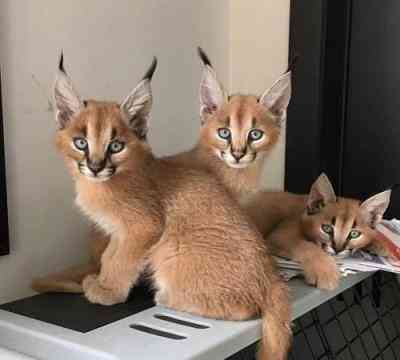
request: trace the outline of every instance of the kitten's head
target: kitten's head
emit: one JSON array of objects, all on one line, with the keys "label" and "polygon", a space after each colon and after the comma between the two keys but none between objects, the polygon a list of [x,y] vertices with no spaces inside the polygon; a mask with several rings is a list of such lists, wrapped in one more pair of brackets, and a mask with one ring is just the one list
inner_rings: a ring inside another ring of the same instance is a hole
[{"label": "kitten's head", "polygon": [[375,226],[382,218],[390,202],[391,190],[384,191],[369,198],[363,202],[357,200],[346,198],[337,198],[328,177],[322,173],[312,186],[308,197],[306,210],[302,217],[302,222],[303,230],[309,239],[316,242],[329,251],[337,254],[341,253],[345,253],[350,250],[364,248],[373,244],[376,239]]},{"label": "kitten's head", "polygon": [[228,96],[218,80],[209,60],[203,50],[199,48],[199,53],[203,66],[203,70],[200,88],[200,115],[202,127],[201,131],[200,144],[210,149],[212,153],[222,160],[229,166],[235,168],[243,168],[248,166],[268,152],[276,143],[279,137],[281,125],[286,116],[286,111],[291,95],[291,71],[287,72],[280,77],[269,90],[265,91],[260,97],[249,95],[236,95]]},{"label": "kitten's head", "polygon": [[131,168],[138,156],[148,152],[149,148],[146,139],[148,122],[152,101],[150,81],[158,63],[155,59],[144,77],[130,94],[120,104],[113,102],[102,102],[93,100],[83,101],[74,88],[71,80],[64,69],[62,54],[54,87],[54,100],[58,130],[56,136],[56,146],[65,158],[66,162],[74,177],[82,177],[95,182],[107,181],[115,175],[122,173]]}]

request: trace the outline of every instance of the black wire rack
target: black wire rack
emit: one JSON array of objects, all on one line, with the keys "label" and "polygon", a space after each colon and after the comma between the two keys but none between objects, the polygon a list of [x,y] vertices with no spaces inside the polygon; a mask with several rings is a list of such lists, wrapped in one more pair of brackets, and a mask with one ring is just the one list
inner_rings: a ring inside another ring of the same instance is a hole
[{"label": "black wire rack", "polygon": [[[333,359],[344,360],[395,360],[400,359],[400,287],[398,278],[392,274],[379,272],[365,280],[296,320],[293,326],[294,339],[292,349],[289,356],[289,360],[329,360]],[[254,360],[255,344],[228,358],[231,360]]]}]

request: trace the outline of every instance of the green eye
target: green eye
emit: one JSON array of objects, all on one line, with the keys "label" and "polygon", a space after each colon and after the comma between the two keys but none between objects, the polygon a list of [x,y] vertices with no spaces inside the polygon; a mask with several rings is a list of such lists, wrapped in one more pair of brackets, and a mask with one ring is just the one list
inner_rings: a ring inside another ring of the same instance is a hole
[{"label": "green eye", "polygon": [[255,141],[260,140],[263,136],[263,131],[256,129],[254,129],[250,131],[248,137],[250,141]]},{"label": "green eye", "polygon": [[83,151],[87,149],[88,145],[87,140],[83,138],[74,138],[73,141],[74,145],[78,150]]},{"label": "green eye", "polygon": [[218,132],[218,136],[222,139],[227,140],[231,138],[231,132],[229,128],[220,128],[216,131]]},{"label": "green eye", "polygon": [[109,151],[109,152],[114,153],[114,154],[119,152],[122,151],[125,145],[124,143],[117,140],[115,140],[111,142],[108,147]]},{"label": "green eye", "polygon": [[322,231],[329,235],[332,235],[334,231],[333,227],[332,226],[332,225],[327,224],[323,224],[321,227]]},{"label": "green eye", "polygon": [[350,232],[348,236],[349,239],[353,239],[358,238],[361,234],[361,232],[357,230],[354,230],[350,231]]}]

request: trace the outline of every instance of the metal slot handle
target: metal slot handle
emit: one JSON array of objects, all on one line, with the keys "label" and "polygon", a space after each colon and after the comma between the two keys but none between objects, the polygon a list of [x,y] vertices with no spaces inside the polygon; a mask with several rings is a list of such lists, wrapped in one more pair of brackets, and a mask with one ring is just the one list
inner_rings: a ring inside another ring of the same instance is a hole
[{"label": "metal slot handle", "polygon": [[196,329],[207,329],[210,327],[208,326],[203,324],[195,323],[191,321],[181,319],[168,315],[160,314],[156,314],[155,313],[154,318],[165,321],[184,326],[189,327]]},{"label": "metal slot handle", "polygon": [[145,325],[139,324],[133,324],[129,326],[131,327],[130,328],[146,333],[174,340],[182,340],[186,339],[186,337],[175,333],[169,332],[151,327]]}]

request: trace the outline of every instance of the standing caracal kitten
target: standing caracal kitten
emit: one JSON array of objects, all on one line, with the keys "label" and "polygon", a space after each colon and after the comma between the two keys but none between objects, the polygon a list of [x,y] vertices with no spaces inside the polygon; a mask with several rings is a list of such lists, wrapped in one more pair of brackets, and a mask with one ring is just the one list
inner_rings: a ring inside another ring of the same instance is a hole
[{"label": "standing caracal kitten", "polygon": [[274,264],[261,235],[242,212],[235,201],[218,181],[207,173],[183,165],[170,159],[158,159],[154,157],[146,140],[148,122],[152,101],[150,81],[156,67],[155,60],[143,79],[121,104],[91,100],[82,102],[64,68],[61,60],[54,90],[58,128],[56,136],[56,148],[62,154],[76,184],[76,204],[111,240],[102,255],[100,273],[85,276],[83,283],[84,295],[93,303],[112,305],[126,300],[130,290],[143,272],[149,273],[156,291],[155,302],[174,309],[212,318],[231,320],[242,320],[262,316],[263,337],[258,359],[285,360],[290,341],[290,310],[287,288],[275,270]]},{"label": "standing caracal kitten", "polygon": [[[200,114],[201,124],[199,140],[195,146],[189,151],[168,157],[168,160],[207,171],[217,178],[242,205],[246,209],[246,202],[254,193],[257,201],[260,201],[259,197],[260,179],[263,168],[264,161],[279,139],[282,124],[286,116],[286,110],[290,100],[291,92],[291,70],[285,73],[267,90],[261,96],[236,94],[229,97],[218,79],[209,59],[203,50],[199,48],[199,54],[202,65],[202,76],[200,86]],[[67,269],[57,274],[53,274],[33,281],[32,287],[39,292],[82,292],[81,282],[85,275],[98,272],[101,255],[108,243],[110,237],[99,229],[93,229],[91,239],[91,259],[88,264]]]},{"label": "standing caracal kitten", "polygon": [[273,253],[298,261],[301,265],[307,282],[322,289],[333,289],[337,287],[339,278],[337,267],[334,258],[329,254],[344,254],[352,250],[368,248],[373,246],[379,248],[385,245],[379,243],[375,228],[376,224],[381,220],[390,202],[391,189],[372,196],[363,202],[354,199],[337,197],[329,180],[325,174],[321,174],[312,186],[309,195],[298,195],[285,192],[266,193],[260,199],[261,203],[254,202],[248,210],[257,226],[266,235],[266,240]]}]

